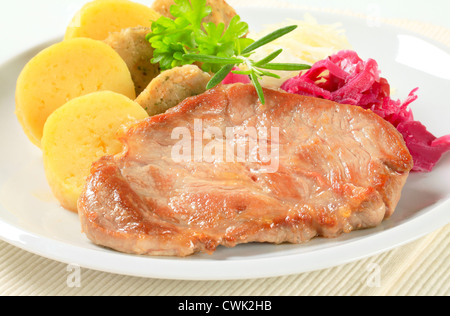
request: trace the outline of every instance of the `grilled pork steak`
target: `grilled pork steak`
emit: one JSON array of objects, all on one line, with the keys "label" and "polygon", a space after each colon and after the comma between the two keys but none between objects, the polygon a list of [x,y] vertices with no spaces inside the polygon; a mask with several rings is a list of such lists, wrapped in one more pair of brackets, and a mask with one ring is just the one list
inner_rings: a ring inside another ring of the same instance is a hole
[{"label": "grilled pork steak", "polygon": [[[131,127],[121,138],[125,146],[124,153],[113,157],[104,157],[94,164],[78,206],[83,231],[94,243],[128,253],[155,255],[187,256],[199,251],[211,253],[220,245],[230,247],[247,242],[294,243],[305,242],[316,236],[335,237],[353,230],[376,226],[393,213],[413,162],[401,136],[394,127],[370,111],[329,101],[264,89],[266,104],[261,104],[252,85],[238,85],[220,86],[201,95],[187,99],[164,114],[152,117]],[[242,159],[237,150],[239,144],[247,145],[246,159]],[[202,135],[203,140],[196,143],[194,135]],[[248,132],[256,130],[258,134]]]}]

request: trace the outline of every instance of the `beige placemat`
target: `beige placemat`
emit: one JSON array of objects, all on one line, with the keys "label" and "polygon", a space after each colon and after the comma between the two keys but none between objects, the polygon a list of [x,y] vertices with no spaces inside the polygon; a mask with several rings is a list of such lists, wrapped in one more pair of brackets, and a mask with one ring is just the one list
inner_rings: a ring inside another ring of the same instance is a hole
[{"label": "beige placemat", "polygon": [[289,296],[348,295],[450,295],[450,224],[443,228],[414,242],[382,254],[352,263],[319,271],[274,278],[230,281],[188,281],[151,279],[118,275],[81,268],[77,273],[78,279],[74,278],[74,269],[63,263],[52,261],[16,248],[0,241],[0,295],[40,295],[44,296],[57,295],[123,295],[170,296],[174,295],[187,296],[214,296],[274,296],[285,295]]},{"label": "beige placemat", "polygon": [[[73,267],[35,255],[0,241],[0,295],[175,295],[188,296],[195,295],[240,296],[245,295],[258,296],[267,295],[271,296],[286,295],[392,295],[450,295],[450,223],[441,229],[425,237],[393,250],[369,258],[333,268],[295,275],[273,278],[230,281],[189,281],[150,279],[126,276]],[[450,30],[437,26],[410,20],[383,19],[384,23],[395,25],[416,32],[440,42],[450,47]],[[280,1],[250,0],[243,1],[230,0],[231,5],[259,5],[285,7],[294,7],[311,11],[323,11],[368,18],[358,13],[294,6]]]}]

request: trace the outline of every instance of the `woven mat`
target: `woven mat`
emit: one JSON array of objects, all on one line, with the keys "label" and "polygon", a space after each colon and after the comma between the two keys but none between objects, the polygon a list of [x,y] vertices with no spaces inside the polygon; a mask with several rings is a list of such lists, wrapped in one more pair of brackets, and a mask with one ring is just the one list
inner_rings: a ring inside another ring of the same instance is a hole
[{"label": "woven mat", "polygon": [[[241,296],[245,295],[256,296],[267,295],[271,296],[286,295],[434,295],[450,295],[450,224],[437,231],[406,245],[384,253],[345,265],[318,271],[282,277],[250,280],[226,281],[189,281],[150,279],[118,275],[85,269],[81,269],[76,285],[70,281],[70,270],[66,264],[57,262],[32,254],[0,241],[0,295],[136,295],[176,295],[187,296],[194,295]],[[437,26],[415,21],[390,19],[383,22],[416,32],[440,42],[450,47],[450,30]],[[295,7],[279,1],[246,0],[245,5],[258,5],[284,7]],[[313,11],[323,11],[364,17],[358,13],[294,6],[298,8]],[[231,0],[229,4],[243,6],[243,1]]]}]

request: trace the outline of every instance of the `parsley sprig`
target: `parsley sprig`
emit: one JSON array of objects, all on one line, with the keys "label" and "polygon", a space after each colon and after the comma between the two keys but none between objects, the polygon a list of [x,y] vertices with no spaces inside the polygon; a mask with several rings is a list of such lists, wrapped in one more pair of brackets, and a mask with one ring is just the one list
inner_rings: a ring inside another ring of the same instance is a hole
[{"label": "parsley sprig", "polygon": [[[255,61],[250,58],[255,50],[293,31],[298,26],[294,25],[282,28],[256,41],[245,37],[248,32],[248,24],[242,21],[238,15],[234,16],[226,29],[224,23],[202,23],[203,19],[211,13],[211,7],[206,6],[206,0],[175,0],[175,5],[171,6],[170,11],[175,18],[174,20],[166,17],[161,17],[152,23],[152,32],[148,34],[146,38],[151,44],[154,49],[152,63],[159,63],[161,69],[165,70],[184,65],[200,62],[204,71],[215,73],[208,84],[207,89],[215,87],[231,72],[238,74],[248,75],[256,89],[261,103],[265,103],[263,90],[259,81],[264,75],[280,79],[278,75],[267,70],[296,71],[310,69],[310,65],[286,63],[272,63],[272,61],[282,53],[282,49],[277,50],[259,61]],[[241,67],[245,70],[232,70],[237,66]]]},{"label": "parsley sprig", "polygon": [[[146,37],[154,49],[152,63],[159,63],[161,69],[165,70],[184,65],[196,62],[183,56],[188,53],[211,55],[221,57],[231,57],[241,48],[246,47],[252,43],[253,41],[244,37],[248,32],[248,24],[241,21],[239,16],[234,16],[231,20],[226,30],[224,23],[202,23],[203,19],[211,14],[211,7],[206,5],[206,0],[175,0],[175,5],[170,6],[170,12],[176,18],[173,20],[163,16],[152,23],[151,32]],[[216,72],[222,67],[213,63],[204,63],[201,68],[207,72]]]}]

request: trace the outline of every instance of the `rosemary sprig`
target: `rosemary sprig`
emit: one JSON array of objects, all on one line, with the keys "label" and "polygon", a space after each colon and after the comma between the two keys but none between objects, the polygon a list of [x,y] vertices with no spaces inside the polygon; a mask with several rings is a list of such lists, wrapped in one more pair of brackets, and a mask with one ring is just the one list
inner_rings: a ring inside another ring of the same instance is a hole
[{"label": "rosemary sprig", "polygon": [[[175,4],[170,7],[170,12],[176,18],[173,20],[163,16],[152,23],[152,31],[146,37],[154,49],[152,63],[158,63],[163,71],[174,67],[201,62],[203,71],[215,73],[207,86],[208,89],[218,85],[232,71],[237,74],[244,74],[249,76],[257,91],[261,102],[265,102],[262,88],[259,81],[263,76],[280,77],[270,70],[284,70],[293,71],[309,69],[310,65],[294,64],[270,63],[283,52],[279,49],[257,62],[249,58],[255,50],[297,29],[296,25],[288,26],[271,33],[256,41],[246,37],[248,30],[248,24],[240,19],[239,15],[234,16],[226,28],[224,23],[203,23],[204,18],[211,14],[212,8],[208,6],[206,0],[175,0]],[[232,70],[236,65],[243,65],[244,70]]]},{"label": "rosemary sprig", "polygon": [[[231,72],[237,74],[249,75],[251,81],[255,87],[261,103],[264,104],[265,100],[263,90],[259,80],[264,76],[268,76],[276,78],[281,78],[276,74],[266,70],[291,71],[297,71],[309,69],[310,65],[290,63],[270,63],[282,53],[282,49],[277,50],[259,61],[255,61],[249,58],[255,50],[291,32],[297,28],[296,24],[288,27],[281,28],[254,42],[241,51],[240,54],[230,57],[220,57],[211,55],[197,54],[184,54],[182,58],[189,60],[214,64],[223,65],[220,69],[212,78],[207,85],[207,89],[211,89],[220,83]],[[233,70],[234,66],[244,65],[245,70]]]}]

